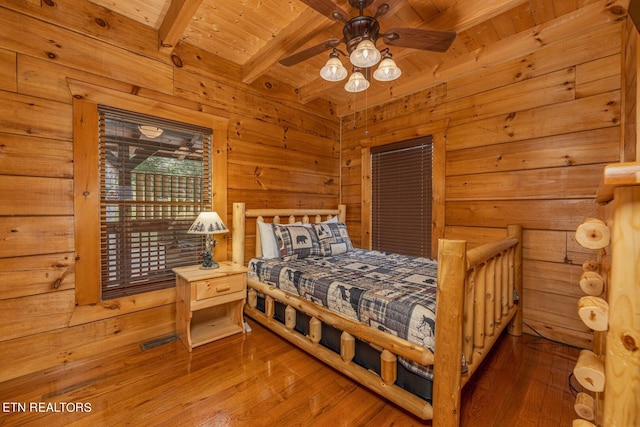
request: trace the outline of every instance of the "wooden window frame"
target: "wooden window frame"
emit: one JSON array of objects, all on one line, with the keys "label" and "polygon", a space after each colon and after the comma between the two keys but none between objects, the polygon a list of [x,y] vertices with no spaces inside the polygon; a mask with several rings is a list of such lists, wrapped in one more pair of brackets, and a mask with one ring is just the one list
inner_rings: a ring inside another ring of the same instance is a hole
[{"label": "wooden window frame", "polygon": [[[197,110],[171,104],[167,101],[135,95],[83,82],[70,80],[69,85],[73,98],[74,184],[74,214],[76,293],[76,305],[94,305],[101,302],[100,276],[100,192],[98,161],[98,125],[99,119],[98,108],[99,104],[176,121],[192,124],[213,129],[212,154],[212,209],[219,213],[222,218],[227,218],[227,139],[228,119],[215,116]],[[175,289],[167,289],[134,296],[139,299],[147,297],[151,302],[166,299],[170,294],[174,300]],[[216,249],[217,260],[227,260],[227,239],[221,239]],[[117,307],[127,306],[129,297],[109,299],[105,304]],[[136,303],[139,310],[145,303]]]},{"label": "wooden window frame", "polygon": [[438,239],[444,237],[445,217],[445,165],[446,143],[446,130],[448,126],[448,120],[442,120],[396,131],[389,133],[368,138],[361,140],[361,168],[362,172],[361,181],[362,192],[361,209],[361,244],[363,248],[370,249],[372,244],[372,171],[371,148],[395,143],[400,141],[431,136],[433,145],[432,218],[431,258],[437,258]]}]

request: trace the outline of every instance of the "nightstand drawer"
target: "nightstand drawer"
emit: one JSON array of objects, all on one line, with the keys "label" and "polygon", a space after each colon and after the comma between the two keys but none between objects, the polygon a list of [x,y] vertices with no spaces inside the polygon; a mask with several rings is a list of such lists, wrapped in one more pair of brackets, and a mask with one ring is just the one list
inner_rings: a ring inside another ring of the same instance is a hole
[{"label": "nightstand drawer", "polygon": [[232,275],[199,281],[194,283],[196,287],[196,300],[200,300],[227,294],[244,290],[246,285],[246,274],[235,274]]}]

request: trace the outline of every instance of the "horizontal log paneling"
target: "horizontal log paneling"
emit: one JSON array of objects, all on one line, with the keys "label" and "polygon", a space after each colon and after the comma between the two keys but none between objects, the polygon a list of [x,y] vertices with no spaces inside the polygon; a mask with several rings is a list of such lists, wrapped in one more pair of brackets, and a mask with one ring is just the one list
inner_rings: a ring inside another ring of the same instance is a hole
[{"label": "horizontal log paneling", "polygon": [[0,301],[6,299],[66,290],[74,288],[75,284],[75,270],[74,253],[65,253],[9,258],[0,258]]},{"label": "horizontal log paneling", "polygon": [[551,318],[552,323],[545,321],[544,315],[542,320],[538,320],[531,318],[523,325],[523,333],[532,335],[541,336],[546,338],[581,348],[593,348],[593,334],[589,331],[585,332],[577,331],[560,326],[560,322],[564,319]]},{"label": "horizontal log paneling", "polygon": [[[620,161],[621,133],[621,63],[623,20],[618,20],[610,5],[598,0],[586,8],[570,12],[535,28],[533,32],[514,34],[508,46],[504,40],[438,67],[433,76],[438,86],[342,118],[342,201],[347,204],[347,213],[358,209],[362,200],[360,148],[373,140],[404,139],[425,122],[447,119],[445,176],[433,177],[445,181],[445,237],[470,240],[470,246],[486,239],[486,233],[512,223],[524,225],[524,264],[530,289],[525,290],[525,299],[535,286],[538,299],[561,297],[563,302],[552,317],[535,310],[525,310],[525,318],[551,338],[589,347],[592,337],[588,329],[564,326],[563,321],[578,322],[575,274],[581,271],[582,262],[595,258],[594,252],[583,249],[574,240],[575,228],[587,217],[598,215],[595,194],[605,164]],[[355,217],[349,228],[359,230],[362,224]]]},{"label": "horizontal log paneling", "polygon": [[[511,223],[522,224],[526,229],[560,230],[568,231],[573,230],[587,217],[597,217],[597,207],[593,200],[584,199],[582,200],[536,200],[514,201],[474,201],[464,202],[454,201],[446,203],[446,220],[448,224],[462,226],[473,226],[477,224],[494,227],[503,227]],[[558,215],[559,211],[563,215]]]},{"label": "horizontal log paneling", "polygon": [[583,199],[593,196],[593,189],[597,188],[604,169],[603,165],[586,165],[567,168],[557,168],[488,173],[454,176],[448,178],[446,184],[447,199],[452,201],[459,200],[500,200],[523,199]]},{"label": "horizontal log paneling", "polygon": [[[319,194],[307,193],[285,190],[280,191],[276,190],[265,192],[255,192],[255,190],[230,188],[228,196],[228,212],[232,212],[232,203],[237,200],[241,200],[245,201],[250,200],[252,208],[270,208],[284,206],[289,202],[291,207],[301,208],[335,208],[335,204],[336,194]],[[224,238],[230,238],[229,234],[224,234]]]},{"label": "horizontal log paneling", "polygon": [[[525,289],[524,308],[526,317],[527,313],[537,313],[532,315],[532,319],[546,319],[549,323],[562,325],[564,328],[568,328],[585,333],[589,333],[589,328],[582,322],[577,313],[575,297],[555,294],[551,298],[549,293],[531,289]],[[552,318],[561,319],[552,322]]]},{"label": "horizontal log paneling", "polygon": [[71,179],[44,177],[0,176],[0,198],[3,202],[0,206],[0,215],[29,215],[35,212],[41,215],[73,215],[73,199],[72,195],[73,183]]},{"label": "horizontal log paneling", "polygon": [[[452,150],[505,142],[600,128],[611,126],[619,126],[620,120],[620,90],[582,99],[574,100],[529,110],[514,112],[481,120],[466,124],[450,126],[447,135],[447,149]],[[579,110],[583,114],[575,114]]]},{"label": "horizontal log paneling", "polygon": [[0,243],[0,258],[68,252],[73,251],[74,247],[73,216],[27,216],[11,217],[0,217]]},{"label": "horizontal log paneling", "polygon": [[[143,87],[151,87],[161,92],[168,93],[172,92],[173,70],[171,65],[137,55],[132,55],[126,50],[89,38],[59,27],[53,27],[41,21],[13,12],[0,7],[0,27],[4,28],[0,36],[0,47],[32,56],[50,60],[70,67],[87,71],[99,75],[106,76]],[[96,51],[100,51],[100,55],[92,54]],[[28,32],[23,31],[25,27],[29,28]]]},{"label": "horizontal log paneling", "polygon": [[234,139],[229,139],[228,149],[232,155],[232,159],[234,163],[245,165],[262,166],[267,166],[280,164],[285,165],[286,170],[293,172],[313,173],[320,175],[329,175],[337,178],[338,174],[338,165],[335,158],[320,156],[290,149],[289,147],[283,148],[276,148],[267,146],[259,143]]},{"label": "horizontal log paneling", "polygon": [[280,167],[266,167],[238,164],[234,164],[230,158],[228,169],[228,175],[230,182],[229,187],[237,189],[248,189],[256,191],[284,191],[291,188],[295,188],[300,192],[306,192],[316,194],[338,194],[339,184],[337,177],[330,175],[321,175],[310,173],[298,173],[288,170],[285,163]]},{"label": "horizontal log paneling", "polygon": [[[522,57],[495,66],[482,69],[468,75],[447,82],[447,99],[452,100],[511,84],[524,80],[572,67],[583,67],[595,60],[619,54],[621,50],[621,46],[619,42],[621,27],[615,24],[601,27],[587,33],[566,40],[562,42],[545,46],[537,51]],[[612,71],[619,75],[619,65]],[[577,79],[577,84],[583,83],[585,81]]]},{"label": "horizontal log paneling", "polygon": [[471,227],[466,227],[448,226],[445,230],[444,238],[455,240],[467,240],[467,249],[507,237],[506,228],[493,228]]},{"label": "horizontal log paneling", "polygon": [[585,86],[593,82],[610,78],[614,78],[618,80],[618,87],[620,87],[620,75],[619,71],[622,61],[622,54],[616,54],[614,55],[606,56],[599,59],[580,64],[576,66],[576,83],[577,87]]},{"label": "horizontal log paneling", "polygon": [[72,132],[71,107],[62,103],[49,101],[49,100],[0,91],[0,111],[2,111],[2,127],[0,131],[12,134],[40,136],[50,138],[71,140]]},{"label": "horizontal log paneling", "polygon": [[477,147],[461,150],[447,152],[446,169],[447,176],[491,172],[509,171],[527,169],[547,168],[615,162],[618,157],[617,152],[619,145],[619,128],[614,127],[571,133],[509,143]]},{"label": "horizontal log paneling", "polygon": [[[46,59],[37,58],[23,54],[18,54],[17,77],[20,93],[50,100],[71,104],[71,95],[68,80],[72,80],[88,82],[101,86],[110,87],[127,92],[135,92],[135,86],[112,79],[50,61]],[[144,89],[140,90],[137,94],[144,95]]]},{"label": "horizontal log paneling", "polygon": [[25,336],[4,342],[0,347],[0,359],[4,361],[11,361],[11,369],[0,370],[0,382],[32,372],[42,370],[44,366],[57,366],[95,354],[102,354],[110,349],[165,336],[175,334],[175,306],[170,304],[132,314],[86,324],[70,328],[58,329],[36,335],[37,339],[32,335]]},{"label": "horizontal log paneling", "polygon": [[263,76],[248,86],[240,83],[241,68],[193,46],[178,43],[174,51],[185,67],[175,68],[170,57],[159,51],[156,31],[88,1],[63,0],[49,3],[16,3],[0,6],[0,117],[0,196],[5,203],[0,209],[0,300],[5,318],[22,321],[22,326],[1,332],[4,340],[0,350],[0,361],[6,365],[11,360],[12,372],[2,372],[5,377],[36,371],[90,354],[103,353],[117,347],[175,333],[175,300],[171,289],[149,295],[113,300],[90,306],[75,306],[78,290],[93,286],[91,282],[77,272],[74,239],[83,239],[81,228],[74,236],[73,197],[73,98],[158,115],[211,126],[214,116],[229,123],[214,161],[224,156],[229,162],[228,174],[213,173],[225,188],[213,188],[217,198],[226,193],[226,204],[244,200],[253,207],[335,207],[339,200],[339,126],[333,105],[320,99],[301,106],[293,88]]},{"label": "horizontal log paneling", "polygon": [[34,0],[32,6],[26,2],[10,2],[2,6],[44,21],[54,20],[60,26],[69,30],[86,34],[131,51],[164,60],[168,62],[166,55],[158,52],[157,33],[154,29],[111,11],[92,2],[78,2],[74,0],[57,0],[53,2],[44,2],[40,0]]},{"label": "horizontal log paneling", "polygon": [[530,260],[536,260],[563,263],[568,261],[567,254],[566,236],[567,232],[563,231],[539,230],[528,230],[524,237],[524,256]]},{"label": "horizontal log paneling", "polygon": [[500,87],[473,95],[453,100],[431,110],[434,115],[447,117],[457,125],[469,122],[474,122],[480,119],[514,111],[519,111],[558,103],[575,99],[575,70],[572,66],[558,71],[521,81],[509,85]]},{"label": "horizontal log paneling", "polygon": [[[331,157],[335,159],[339,158],[339,141],[331,137],[314,135],[291,128],[254,120],[239,119],[233,121],[230,125],[229,136],[231,140],[240,140],[251,143],[262,144],[279,149],[285,148],[321,157]],[[329,135],[333,135],[334,130],[327,129]],[[230,154],[234,154],[232,148]]]},{"label": "horizontal log paneling", "polygon": [[73,178],[73,164],[72,145],[71,141],[40,138],[0,133],[0,169],[3,174],[42,177]]},{"label": "horizontal log paneling", "polygon": [[[308,134],[337,138],[336,126],[334,121],[318,117],[313,121],[309,115],[303,119],[296,108],[275,102],[265,102],[256,98],[254,94],[225,82],[220,79],[215,80],[211,78],[177,69],[175,73],[175,95],[210,106],[212,114],[219,114],[221,109],[226,114],[236,114],[246,117],[252,117],[268,123],[276,123],[282,127],[291,127],[297,129],[304,129]],[[206,107],[203,111],[209,111]]]},{"label": "horizontal log paneling", "polygon": [[17,79],[15,71],[16,69],[16,53],[9,50],[0,49],[0,90],[12,91],[13,92],[17,91]]},{"label": "horizontal log paneling", "polygon": [[63,328],[67,326],[75,305],[75,294],[73,288],[59,292],[52,292],[25,297],[0,300],[0,342],[6,341],[24,336],[36,334]]},{"label": "horizontal log paneling", "polygon": [[562,263],[538,261],[532,261],[524,265],[523,272],[524,288],[535,290],[551,294],[555,294],[580,298],[584,295],[579,285],[580,278],[583,272],[582,266]]}]

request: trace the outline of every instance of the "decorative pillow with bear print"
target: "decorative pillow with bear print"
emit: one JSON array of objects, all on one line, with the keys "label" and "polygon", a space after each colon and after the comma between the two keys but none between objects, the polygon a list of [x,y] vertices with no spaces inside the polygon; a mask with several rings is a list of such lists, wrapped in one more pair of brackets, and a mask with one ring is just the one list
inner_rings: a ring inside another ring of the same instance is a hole
[{"label": "decorative pillow with bear print", "polygon": [[317,236],[320,244],[320,248],[322,256],[329,256],[342,254],[354,249],[347,231],[346,225],[343,223],[323,223],[319,224],[312,224]]},{"label": "decorative pillow with bear print", "polygon": [[284,226],[272,224],[281,259],[285,260],[298,259],[321,256],[320,245],[315,231],[312,227],[298,226]]}]

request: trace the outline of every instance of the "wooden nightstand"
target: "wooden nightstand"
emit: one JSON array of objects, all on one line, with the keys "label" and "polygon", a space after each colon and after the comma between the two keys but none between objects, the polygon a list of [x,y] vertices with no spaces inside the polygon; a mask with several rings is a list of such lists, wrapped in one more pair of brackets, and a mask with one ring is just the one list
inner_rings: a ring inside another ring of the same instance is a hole
[{"label": "wooden nightstand", "polygon": [[220,267],[216,269],[204,270],[200,269],[199,265],[183,267],[172,269],[176,274],[176,329],[179,337],[190,352],[195,347],[237,333],[244,332],[243,309],[246,298],[247,268],[231,262],[220,262]]}]

